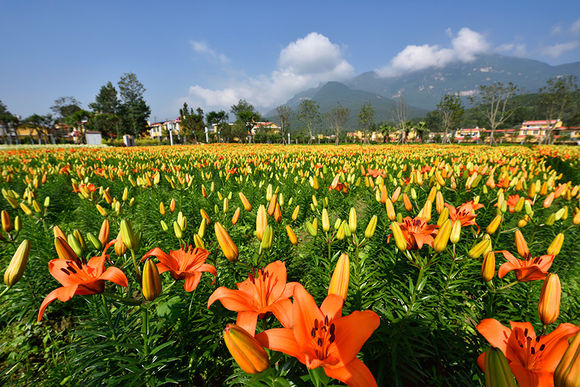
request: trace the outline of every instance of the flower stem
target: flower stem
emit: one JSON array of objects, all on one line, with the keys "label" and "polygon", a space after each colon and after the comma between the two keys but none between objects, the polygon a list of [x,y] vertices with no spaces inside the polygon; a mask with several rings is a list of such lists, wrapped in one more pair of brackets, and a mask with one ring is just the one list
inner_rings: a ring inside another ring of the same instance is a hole
[{"label": "flower stem", "polygon": [[131,250],[132,260],[133,262],[136,274],[137,280],[140,284],[141,280],[141,274],[137,262],[134,250],[132,248]]},{"label": "flower stem", "polygon": [[0,294],[0,299],[9,291],[11,287],[9,286],[7,286]]},{"label": "flower stem", "polygon": [[501,287],[497,288],[496,291],[498,291],[506,289],[511,287],[518,283],[519,281],[517,281],[517,280],[513,282]]}]

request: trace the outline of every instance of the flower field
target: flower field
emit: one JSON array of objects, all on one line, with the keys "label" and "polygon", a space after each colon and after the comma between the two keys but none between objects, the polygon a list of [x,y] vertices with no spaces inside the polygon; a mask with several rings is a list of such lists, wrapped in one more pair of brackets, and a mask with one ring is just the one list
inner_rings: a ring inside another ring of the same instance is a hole
[{"label": "flower field", "polygon": [[213,144],[208,146],[131,148],[31,148],[0,150],[1,222],[0,261],[5,283],[0,289],[0,384],[21,385],[255,385],[288,386],[348,384],[352,386],[473,385],[572,386],[580,379],[580,150],[576,147],[498,147],[442,145],[322,146],[240,145]]}]

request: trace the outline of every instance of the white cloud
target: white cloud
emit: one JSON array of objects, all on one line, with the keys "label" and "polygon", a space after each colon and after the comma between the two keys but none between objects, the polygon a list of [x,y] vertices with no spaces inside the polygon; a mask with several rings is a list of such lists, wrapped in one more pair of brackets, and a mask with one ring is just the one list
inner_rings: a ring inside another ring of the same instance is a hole
[{"label": "white cloud", "polygon": [[526,47],[525,44],[519,43],[507,43],[499,46],[495,49],[496,51],[505,53],[513,55],[517,57],[524,57],[527,53]]},{"label": "white cloud", "polygon": [[551,35],[557,35],[563,32],[563,29],[561,25],[557,24],[552,28]]},{"label": "white cloud", "polygon": [[228,63],[230,59],[226,56],[218,53],[208,46],[208,44],[202,41],[189,41],[194,51],[198,53],[206,56],[212,59],[217,60],[223,64]]},{"label": "white cloud", "polygon": [[572,41],[570,42],[562,43],[558,43],[551,46],[547,46],[542,49],[542,53],[545,55],[551,56],[552,58],[556,58],[560,56],[564,53],[573,50],[580,44],[576,41]]},{"label": "white cloud", "polygon": [[187,99],[190,104],[203,106],[207,108],[228,108],[242,98],[259,108],[268,109],[285,102],[295,94],[307,88],[316,86],[322,82],[346,79],[354,75],[354,68],[343,57],[342,49],[337,45],[333,43],[325,36],[316,32],[312,32],[305,37],[292,42],[281,50],[278,61],[278,67],[269,74],[256,77],[249,77],[239,80],[230,82],[228,87],[222,89],[206,88],[198,85],[190,86]]},{"label": "white cloud", "polygon": [[571,27],[571,32],[576,33],[580,33],[580,18],[574,22]]},{"label": "white cloud", "polygon": [[391,60],[390,64],[376,71],[379,76],[385,77],[394,76],[409,72],[425,69],[431,67],[443,67],[448,64],[454,62],[469,62],[474,60],[477,55],[490,51],[490,46],[485,37],[481,34],[468,28],[462,28],[455,37],[449,29],[446,30],[447,35],[451,38],[451,48],[446,48],[435,45],[408,45]]}]

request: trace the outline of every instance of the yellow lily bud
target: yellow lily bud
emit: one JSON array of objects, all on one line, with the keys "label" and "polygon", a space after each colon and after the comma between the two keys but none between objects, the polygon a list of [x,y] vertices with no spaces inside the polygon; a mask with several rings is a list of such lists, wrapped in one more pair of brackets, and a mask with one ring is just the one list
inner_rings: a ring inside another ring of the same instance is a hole
[{"label": "yellow lily bud", "polygon": [[317,229],[314,228],[313,225],[310,221],[306,221],[305,224],[305,226],[309,234],[314,237],[317,235]]},{"label": "yellow lily bud", "polygon": [[232,218],[232,225],[234,225],[236,224],[238,220],[240,215],[241,209],[240,207],[237,207]]},{"label": "yellow lily bud", "polygon": [[392,200],[387,200],[385,203],[386,210],[387,214],[387,216],[391,221],[395,220],[396,216],[396,213],[392,202],[390,201]]},{"label": "yellow lily bud", "polygon": [[490,235],[494,234],[498,228],[502,220],[502,216],[501,215],[497,215],[490,223],[487,227],[486,230],[486,232]]},{"label": "yellow lily bud", "polygon": [[4,274],[4,282],[6,286],[10,287],[17,283],[22,276],[25,270],[29,255],[30,249],[30,244],[29,240],[23,240],[16,251],[11,260]]},{"label": "yellow lily bud", "polygon": [[486,386],[492,387],[496,386],[511,387],[516,387],[516,385],[513,374],[504,355],[500,349],[491,347],[485,352],[484,370],[485,374]]},{"label": "yellow lily bud", "polygon": [[163,220],[161,220],[160,223],[163,231],[166,232],[169,230],[169,229],[166,222]]},{"label": "yellow lily bud", "polygon": [[524,217],[523,217],[518,221],[517,226],[518,228],[522,228],[526,226],[529,220],[529,216],[528,215],[524,215]]},{"label": "yellow lily bud", "polygon": [[558,233],[551,243],[547,250],[547,254],[555,256],[558,255],[561,249],[564,239],[564,234],[562,233]]},{"label": "yellow lily bud", "polygon": [[[347,229],[348,227],[348,223],[345,222],[347,221],[343,221],[339,226],[338,228],[335,236],[337,240],[343,240],[345,237],[345,225]],[[350,233],[350,228],[349,231]]]},{"label": "yellow lily bud", "polygon": [[314,207],[318,207],[318,203],[317,199],[315,195],[312,195],[312,203]]},{"label": "yellow lily bud", "polygon": [[536,193],[536,185],[534,184],[530,184],[528,188],[528,197],[532,199],[533,199]]},{"label": "yellow lily bud", "polygon": [[325,207],[322,211],[322,228],[324,232],[328,232],[330,229],[330,224],[327,210]]},{"label": "yellow lily bud", "polygon": [[427,200],[425,203],[423,208],[421,212],[422,212],[422,215],[421,216],[425,218],[427,223],[428,222],[431,220],[432,208],[432,201]]},{"label": "yellow lily bud", "polygon": [[517,250],[519,255],[525,259],[528,259],[530,255],[528,246],[523,235],[519,229],[515,231],[515,242]]},{"label": "yellow lily bud", "polygon": [[461,223],[459,220],[455,220],[452,225],[452,227],[450,235],[450,240],[452,244],[457,244],[460,239],[461,231]]},{"label": "yellow lily bud", "polygon": [[205,187],[202,183],[201,192],[203,197],[206,198],[207,198],[207,192]]},{"label": "yellow lily bud", "polygon": [[550,226],[554,224],[556,220],[555,214],[553,213],[549,215],[545,222],[545,226],[546,225]]},{"label": "yellow lily bud", "polygon": [[449,211],[447,207],[444,207],[442,211],[440,211],[440,214],[437,223],[437,224],[440,228],[449,217]]},{"label": "yellow lily bud", "polygon": [[576,333],[576,335],[571,338],[569,346],[561,359],[554,373],[554,383],[555,387],[578,387],[580,378],[580,333]]},{"label": "yellow lily bud", "polygon": [[248,212],[252,210],[252,206],[246,197],[242,192],[239,192],[239,196],[242,203],[246,211],[248,211]]},{"label": "yellow lily bud", "polygon": [[125,187],[122,195],[122,201],[126,201],[128,198],[128,196],[129,192],[127,187]]},{"label": "yellow lily bud", "polygon": [[370,239],[374,234],[376,229],[377,223],[378,220],[377,215],[373,215],[370,220],[365,230],[365,238]]},{"label": "yellow lily bud", "polygon": [[33,214],[29,207],[23,202],[20,203],[20,208],[22,209],[25,214],[31,216]]},{"label": "yellow lily bud", "polygon": [[555,214],[555,219],[556,221],[561,220],[565,212],[566,208],[560,208]]},{"label": "yellow lily bud", "polygon": [[437,189],[436,187],[432,187],[428,196],[427,201],[430,201],[432,203],[435,199],[437,191]]},{"label": "yellow lily bud", "polygon": [[354,233],[356,231],[357,225],[357,216],[356,211],[354,207],[351,207],[350,211],[349,212],[349,218],[348,222],[349,228],[351,233]]},{"label": "yellow lily bud", "polygon": [[548,186],[547,187],[547,182],[545,181],[542,185],[540,191],[540,195],[543,196],[547,194]]},{"label": "yellow lily bud", "polygon": [[436,198],[436,210],[438,214],[441,214],[444,208],[448,208],[444,206],[444,200],[441,191],[437,191]]},{"label": "yellow lily bud", "polygon": [[573,218],[573,224],[575,225],[580,224],[580,211],[576,211],[576,212]]},{"label": "yellow lily bud", "polygon": [[201,217],[205,219],[207,225],[211,224],[211,220],[209,216],[205,210],[201,209],[200,208],[200,213]]},{"label": "yellow lily bud", "polygon": [[174,212],[176,207],[176,203],[174,198],[172,198],[170,203],[170,207],[169,208],[171,213],[173,213]]},{"label": "yellow lily bud", "polygon": [[72,260],[78,262],[79,260],[78,256],[68,243],[67,240],[59,236],[54,239],[54,242],[57,254],[60,259],[68,260]]},{"label": "yellow lily bud", "polygon": [[237,261],[239,253],[236,245],[233,241],[230,236],[222,225],[217,221],[214,226],[215,231],[217,239],[221,249],[225,256],[229,261],[233,262]]},{"label": "yellow lily bud", "polygon": [[187,223],[186,218],[181,211],[178,214],[177,218],[177,222],[179,225],[182,231],[185,231]]},{"label": "yellow lily bud", "polygon": [[55,238],[60,237],[65,240],[66,240],[66,236],[62,230],[61,231],[60,227],[55,225],[53,229],[53,233]]},{"label": "yellow lily bud", "polygon": [[255,338],[242,328],[233,324],[228,324],[224,332],[224,340],[229,351],[236,362],[245,373],[254,374],[262,372],[269,367],[269,359],[267,354],[265,351]]},{"label": "yellow lily bud", "polygon": [[174,221],[173,224],[174,233],[177,239],[181,240],[183,237],[183,231],[179,225],[180,224],[176,221]]},{"label": "yellow lily bud", "polygon": [[36,200],[33,200],[32,202],[33,208],[36,213],[40,213],[42,212],[42,208],[41,210],[40,206]]},{"label": "yellow lily bud", "polygon": [[492,280],[495,274],[495,255],[493,251],[488,251],[484,256],[482,263],[481,270],[481,274],[484,281],[488,282]]},{"label": "yellow lily bud", "polygon": [[120,226],[121,237],[123,242],[129,250],[134,250],[137,245],[137,241],[135,235],[130,223],[126,219],[122,219]]},{"label": "yellow lily bud", "polygon": [[388,193],[385,186],[380,184],[379,189],[377,192],[378,198],[379,199],[381,203],[386,203],[388,198]]},{"label": "yellow lily bud", "polygon": [[441,227],[438,232],[434,240],[433,246],[434,250],[438,253],[444,251],[447,246],[452,228],[452,224],[451,220],[447,219]]},{"label": "yellow lily bud", "polygon": [[2,229],[7,233],[8,233],[14,229],[14,226],[8,213],[6,210],[2,210],[0,214],[1,219]]},{"label": "yellow lily bud", "polygon": [[544,325],[550,325],[558,318],[560,306],[561,286],[558,275],[554,273],[548,273],[545,278],[542,288],[538,307],[538,311],[540,319]]},{"label": "yellow lily bud", "polygon": [[346,300],[348,290],[350,274],[350,261],[348,255],[344,252],[339,258],[335,267],[329,286],[328,295],[334,294],[340,296],[344,300]]},{"label": "yellow lily bud", "polygon": [[122,256],[126,253],[127,249],[126,245],[123,243],[121,233],[120,231],[119,234],[117,236],[116,241],[114,245],[114,250],[117,256]]},{"label": "yellow lily bud", "polygon": [[265,205],[260,205],[257,212],[256,219],[256,235],[257,239],[261,241],[263,236],[263,234],[267,226],[267,217],[266,210],[264,206]]},{"label": "yellow lily bud", "polygon": [[166,212],[165,209],[164,203],[162,202],[160,202],[159,206],[159,210],[161,215],[164,216]]},{"label": "yellow lily bud", "polygon": [[468,253],[468,256],[472,258],[478,258],[483,254],[489,250],[491,249],[491,243],[490,239],[488,239],[484,238],[470,249]]},{"label": "yellow lily bud", "polygon": [[298,240],[294,232],[290,226],[291,225],[286,225],[286,230],[288,237],[290,241],[293,245],[297,245],[298,241]]},{"label": "yellow lily bud", "polygon": [[268,184],[266,191],[266,200],[270,201],[273,195],[273,188],[271,184]]},{"label": "yellow lily bud", "polygon": [[517,212],[520,212],[523,208],[525,203],[525,199],[524,197],[520,197],[520,198],[516,204],[514,209],[516,213]]},{"label": "yellow lily bud", "polygon": [[217,194],[219,200],[223,200],[223,194],[222,196],[221,192],[218,191]]},{"label": "yellow lily bud", "polygon": [[395,240],[395,243],[397,247],[400,251],[405,251],[407,248],[407,243],[401,230],[399,224],[396,222],[392,222],[390,226],[391,229]]},{"label": "yellow lily bud", "polygon": [[205,245],[202,239],[198,234],[194,234],[193,238],[194,244],[197,248],[200,248],[205,249]]},{"label": "yellow lily bud", "polygon": [[299,213],[300,207],[300,205],[297,205],[294,210],[292,214],[292,217],[291,217],[294,222],[297,218]]},{"label": "yellow lily bud", "polygon": [[152,301],[160,295],[162,291],[162,285],[160,276],[158,271],[157,266],[151,259],[147,259],[144,266],[143,270],[142,279],[142,291],[144,298],[148,301]]},{"label": "yellow lily bud", "polygon": [[100,205],[98,204],[95,206],[99,213],[104,217],[108,216],[107,215],[107,213],[106,209],[105,209]]},{"label": "yellow lily bud", "polygon": [[393,193],[392,198],[391,196],[391,200],[394,204],[397,201],[400,195],[401,191],[401,187],[399,186],[398,186]]},{"label": "yellow lily bud", "polygon": [[264,231],[263,238],[262,238],[260,246],[260,250],[265,250],[269,249],[272,245],[273,239],[273,230],[272,226],[268,225]]},{"label": "yellow lily bud", "polygon": [[204,237],[207,224],[207,222],[205,218],[202,218],[202,220],[198,229],[198,230],[197,234],[202,238]]}]

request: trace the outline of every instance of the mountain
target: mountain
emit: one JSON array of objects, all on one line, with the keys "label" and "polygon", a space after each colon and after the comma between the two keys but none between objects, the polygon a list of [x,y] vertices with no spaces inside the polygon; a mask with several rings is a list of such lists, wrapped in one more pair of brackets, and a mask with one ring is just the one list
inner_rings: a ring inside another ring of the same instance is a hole
[{"label": "mountain", "polygon": [[580,62],[576,62],[557,66],[553,66],[535,60],[497,55],[487,55],[478,57],[474,61],[466,63],[459,62],[450,64],[442,68],[430,68],[392,77],[381,77],[374,71],[366,72],[344,83],[349,87],[392,98],[404,95],[408,104],[429,110],[435,109],[442,96],[448,93],[460,93],[464,98],[474,94],[479,90],[479,85],[485,85],[499,81],[505,83],[512,82],[522,89],[525,93],[536,92],[541,87],[545,85],[547,79],[561,75],[574,75],[580,78]]},{"label": "mountain", "polygon": [[[311,99],[318,103],[322,114],[326,113],[331,110],[339,104],[350,109],[350,116],[347,126],[353,127],[357,127],[358,114],[362,105],[370,102],[374,108],[375,112],[375,121],[378,122],[389,120],[392,116],[392,111],[396,102],[390,98],[372,92],[354,89],[349,87],[342,83],[332,81],[315,88],[309,89],[299,93],[286,103],[289,106],[295,111],[302,100],[307,99]],[[428,111],[410,105],[408,109],[409,118],[421,117],[425,115]],[[276,111],[271,111],[266,116],[276,120]],[[293,128],[297,125],[291,125]]]}]

